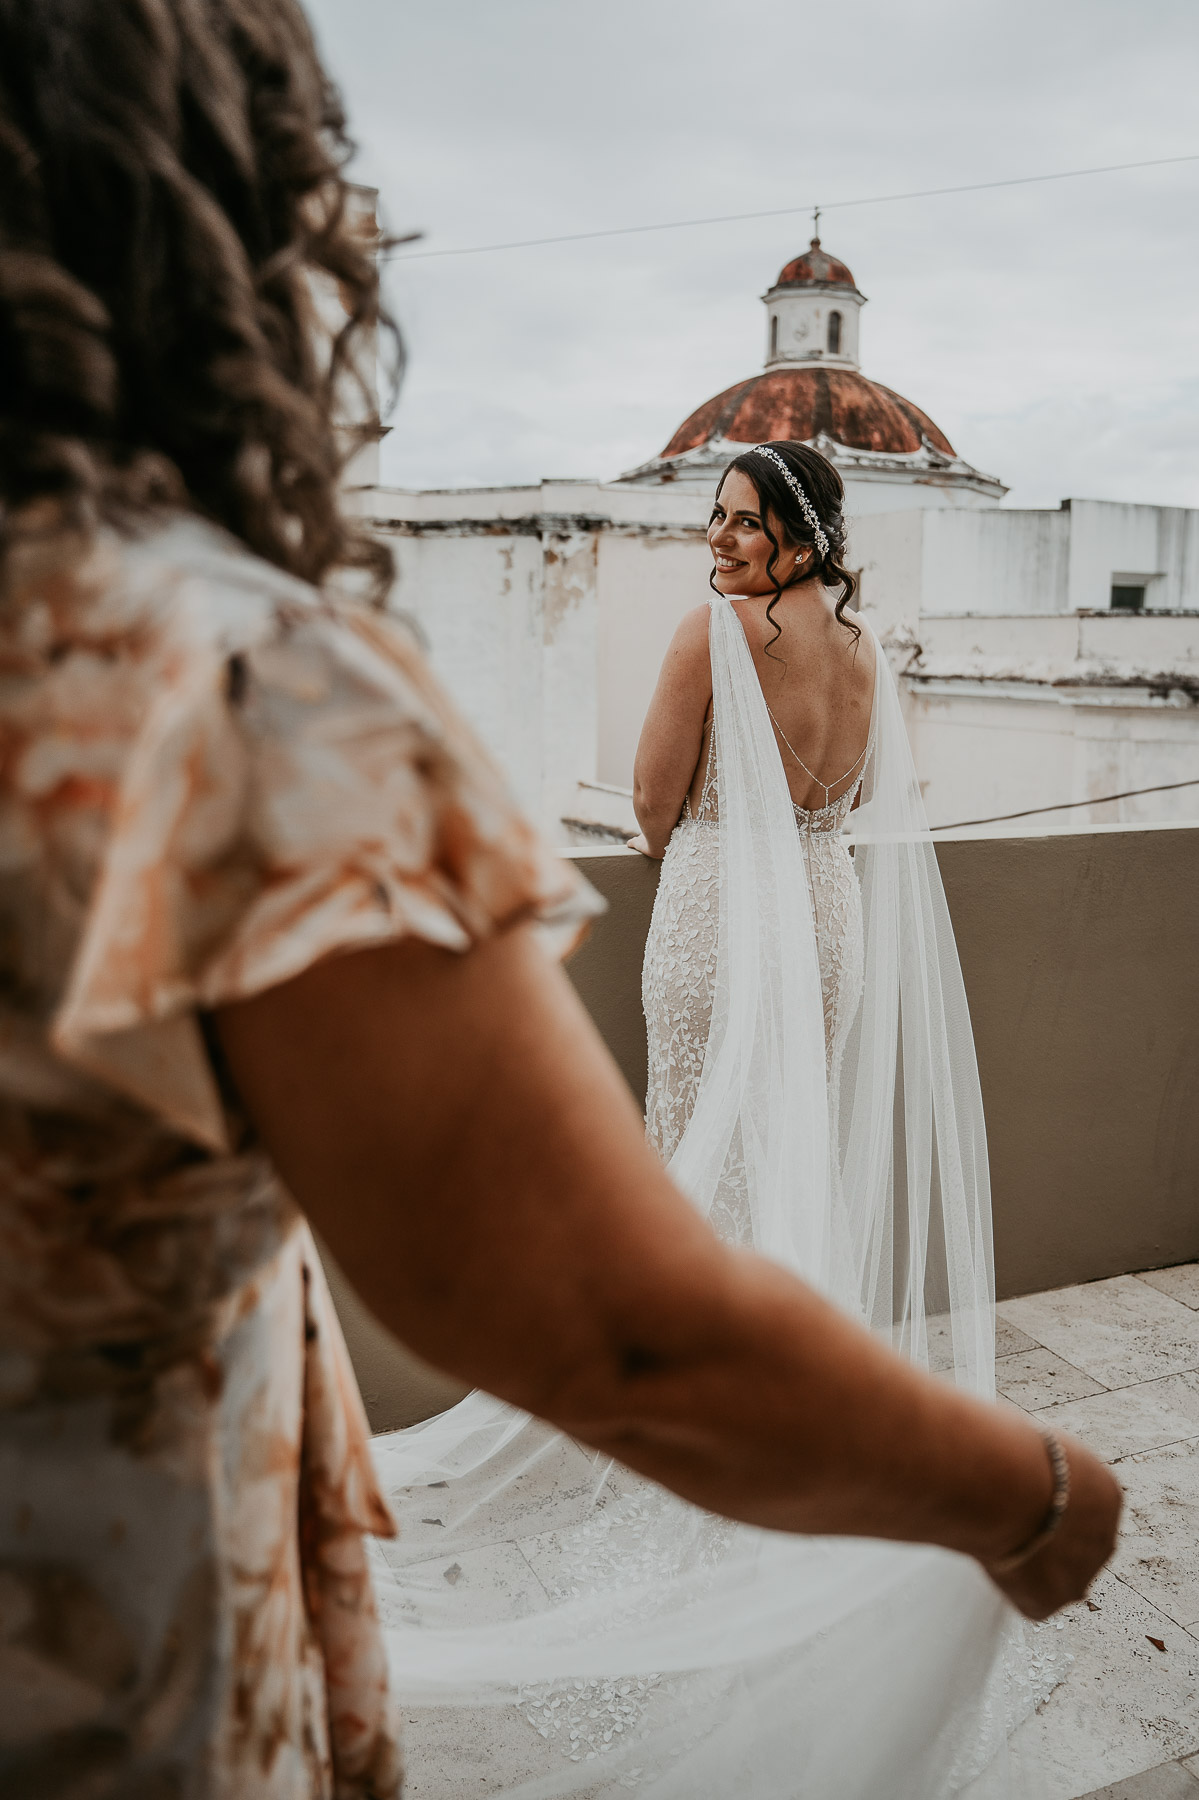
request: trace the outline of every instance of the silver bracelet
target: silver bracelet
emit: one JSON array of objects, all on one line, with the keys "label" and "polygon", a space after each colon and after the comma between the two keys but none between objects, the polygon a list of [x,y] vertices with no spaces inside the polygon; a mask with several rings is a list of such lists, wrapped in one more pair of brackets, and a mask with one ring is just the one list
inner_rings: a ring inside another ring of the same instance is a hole
[{"label": "silver bracelet", "polygon": [[1042,1433],[1053,1475],[1053,1491],[1047,1512],[1031,1537],[1014,1551],[1004,1557],[984,1565],[992,1575],[1009,1574],[1029,1561],[1056,1535],[1068,1505],[1070,1494],[1070,1470],[1065,1450],[1055,1432],[1046,1430]]}]

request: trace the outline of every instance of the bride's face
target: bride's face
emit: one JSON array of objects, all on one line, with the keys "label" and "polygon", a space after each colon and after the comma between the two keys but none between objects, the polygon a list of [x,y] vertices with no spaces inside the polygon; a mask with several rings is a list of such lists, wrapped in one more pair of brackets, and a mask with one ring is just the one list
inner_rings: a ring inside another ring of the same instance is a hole
[{"label": "bride's face", "polygon": [[[721,594],[750,597],[772,595],[776,588],[766,569],[774,547],[763,528],[762,503],[753,482],[739,468],[728,472],[716,497],[708,529],[708,540],[715,566],[713,584]],[[810,551],[811,546],[789,546],[777,515],[768,512],[766,520],[780,548],[774,572],[779,583],[784,586],[793,579]]]}]

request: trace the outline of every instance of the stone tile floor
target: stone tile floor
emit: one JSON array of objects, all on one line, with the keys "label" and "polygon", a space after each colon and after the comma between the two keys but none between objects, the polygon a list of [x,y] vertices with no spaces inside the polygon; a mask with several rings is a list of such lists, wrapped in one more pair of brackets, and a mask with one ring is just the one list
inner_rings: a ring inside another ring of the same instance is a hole
[{"label": "stone tile floor", "polygon": [[[1034,1729],[1042,1747],[1045,1781],[1040,1800],[1199,1800],[1199,1263],[1009,1300],[998,1307],[997,1379],[1006,1400],[1077,1435],[1113,1464],[1127,1491],[1122,1542],[1112,1565],[1095,1584],[1090,1599],[1044,1627],[1052,1652],[1066,1651],[1074,1658],[1068,1674],[1043,1708]],[[516,1759],[524,1722],[489,1718],[484,1732],[464,1742],[456,1724],[453,1744],[442,1744],[437,1723],[424,1717],[410,1742],[416,1766],[456,1771],[455,1794],[477,1793],[501,1728],[513,1734],[505,1753]],[[410,1581],[426,1569],[434,1592],[447,1577],[443,1557],[430,1558],[438,1521],[428,1521],[431,1531],[376,1545],[383,1559],[405,1564]],[[533,1574],[519,1557],[509,1569],[502,1546],[481,1554],[480,1593],[494,1584],[505,1614]],[[553,1528],[555,1500],[570,1501],[580,1481],[593,1479],[589,1463],[565,1444],[559,1480],[546,1500],[545,1528]],[[441,1778],[433,1788],[413,1777],[413,1800],[449,1800]]]},{"label": "stone tile floor", "polygon": [[1121,1546],[1088,1601],[1064,1615],[1060,1644],[1075,1657],[1068,1676],[1042,1711],[1049,1800],[1199,1800],[1199,1263],[1003,1301],[998,1308],[997,1379],[1002,1395],[1036,1417],[1074,1433],[1114,1466],[1128,1493]]}]

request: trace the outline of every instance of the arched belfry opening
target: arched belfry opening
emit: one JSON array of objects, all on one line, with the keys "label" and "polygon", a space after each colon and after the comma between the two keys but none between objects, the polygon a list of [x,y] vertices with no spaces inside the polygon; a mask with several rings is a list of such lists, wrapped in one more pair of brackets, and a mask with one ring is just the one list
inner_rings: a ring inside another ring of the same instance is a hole
[{"label": "arched belfry opening", "polygon": [[806,252],[786,265],[769,291],[761,297],[767,306],[766,363],[769,368],[826,362],[858,368],[858,322],[860,310],[865,301],[848,267],[824,251],[816,238]]}]

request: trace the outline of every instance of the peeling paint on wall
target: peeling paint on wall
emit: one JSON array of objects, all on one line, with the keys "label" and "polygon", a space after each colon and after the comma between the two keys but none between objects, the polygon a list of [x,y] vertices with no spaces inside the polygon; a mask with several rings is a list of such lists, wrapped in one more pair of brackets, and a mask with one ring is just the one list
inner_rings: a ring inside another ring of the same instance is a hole
[{"label": "peeling paint on wall", "polygon": [[548,644],[555,642],[561,625],[567,613],[594,602],[596,582],[598,531],[593,530],[568,533],[555,532],[546,536],[543,556],[544,578],[543,627],[544,641]]}]

